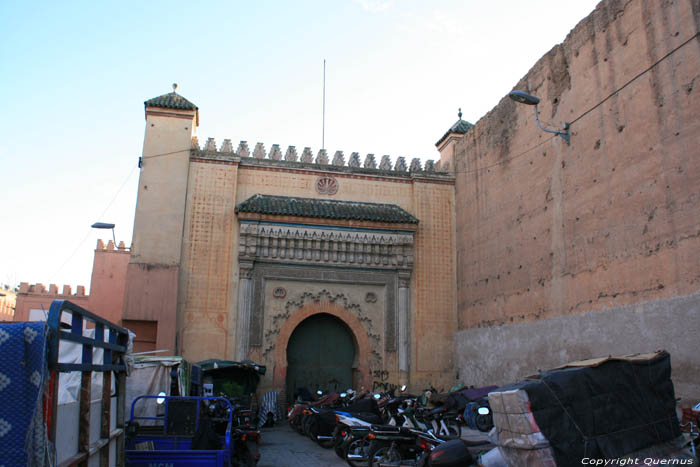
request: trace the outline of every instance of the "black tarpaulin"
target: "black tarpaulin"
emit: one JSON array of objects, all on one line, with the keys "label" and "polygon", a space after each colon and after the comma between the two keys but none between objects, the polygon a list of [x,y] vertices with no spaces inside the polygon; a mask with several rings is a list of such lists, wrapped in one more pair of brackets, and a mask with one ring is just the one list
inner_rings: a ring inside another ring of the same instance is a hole
[{"label": "black tarpaulin", "polygon": [[675,396],[671,376],[670,356],[665,350],[645,357],[626,358],[591,361],[591,367],[580,363],[570,367],[542,372],[537,379],[528,380],[501,389],[521,389],[527,392],[532,412],[541,431],[550,442],[558,466],[580,466],[582,458],[612,459],[677,437],[681,434],[675,410]]}]

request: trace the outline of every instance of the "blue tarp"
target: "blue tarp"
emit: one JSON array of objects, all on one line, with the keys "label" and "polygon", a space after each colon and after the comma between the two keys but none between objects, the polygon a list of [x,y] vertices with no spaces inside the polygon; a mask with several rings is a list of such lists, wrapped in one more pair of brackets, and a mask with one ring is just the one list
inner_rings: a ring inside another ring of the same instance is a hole
[{"label": "blue tarp", "polygon": [[47,449],[46,427],[42,415],[42,398],[48,373],[47,360],[47,325],[43,322],[0,324],[0,464],[6,467],[15,466],[40,466],[45,464]]}]

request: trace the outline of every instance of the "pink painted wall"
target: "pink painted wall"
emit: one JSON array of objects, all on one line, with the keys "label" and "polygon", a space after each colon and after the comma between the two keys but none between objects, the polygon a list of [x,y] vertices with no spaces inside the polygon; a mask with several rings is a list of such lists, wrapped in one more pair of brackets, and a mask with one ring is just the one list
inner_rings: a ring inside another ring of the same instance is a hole
[{"label": "pink painted wall", "polygon": [[114,249],[111,240],[104,249],[100,249],[100,241],[95,252],[91,282],[88,310],[114,323],[121,324],[125,290],[127,266],[130,258],[130,253],[121,241],[118,249]]},{"label": "pink painted wall", "polygon": [[47,290],[43,283],[31,285],[26,282],[21,282],[18,294],[17,292],[16,307],[13,321],[28,321],[30,316],[30,309],[46,310],[47,315],[51,305],[54,300],[68,300],[75,304],[84,308],[89,309],[89,296],[85,294],[85,286],[77,286],[77,292],[73,293],[70,286],[64,285],[60,294],[58,288],[55,284],[51,284]]},{"label": "pink painted wall", "polygon": [[123,319],[146,321],[154,321],[158,323],[156,349],[161,350],[169,350],[168,354],[175,354],[175,337],[179,266],[172,266],[132,263],[127,266],[126,292],[124,300],[124,306]]},{"label": "pink painted wall", "polygon": [[59,289],[55,284],[51,284],[48,289],[42,284],[31,285],[26,282],[22,282],[17,297],[14,321],[28,321],[31,309],[42,309],[48,311],[53,300],[68,300],[116,324],[121,324],[127,266],[130,256],[129,250],[125,247],[122,241],[116,249],[113,242],[109,241],[106,246],[102,240],[98,240],[94,256],[90,295],[85,294],[85,286],[78,285],[74,294],[70,285],[63,285],[59,294]]}]

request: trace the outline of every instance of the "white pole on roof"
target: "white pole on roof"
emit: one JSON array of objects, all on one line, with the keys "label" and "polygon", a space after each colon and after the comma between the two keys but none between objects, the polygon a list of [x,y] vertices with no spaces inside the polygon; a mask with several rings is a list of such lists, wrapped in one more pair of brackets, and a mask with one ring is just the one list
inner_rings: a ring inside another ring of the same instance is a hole
[{"label": "white pole on roof", "polygon": [[169,349],[166,349],[162,350],[157,350],[140,352],[136,353],[132,353],[131,355],[143,355],[159,353],[169,352]]}]

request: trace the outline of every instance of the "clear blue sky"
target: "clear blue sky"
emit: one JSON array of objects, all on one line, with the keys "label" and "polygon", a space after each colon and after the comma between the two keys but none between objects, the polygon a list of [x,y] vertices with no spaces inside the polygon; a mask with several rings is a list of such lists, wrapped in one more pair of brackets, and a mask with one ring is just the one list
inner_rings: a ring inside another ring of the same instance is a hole
[{"label": "clear blue sky", "polygon": [[543,54],[565,38],[569,31],[596,7],[596,0],[475,1],[409,1],[357,0],[282,2],[265,1],[233,2],[28,2],[0,1],[0,100],[3,110],[0,116],[0,199],[4,203],[0,237],[0,283],[38,282],[89,286],[94,248],[97,238],[111,238],[111,232],[89,229],[93,221],[115,222],[117,240],[131,241],[138,174],[136,166],[143,144],[144,125],[143,100],[171,91],[173,81],[179,84],[178,92],[200,107],[199,138],[243,140],[281,145],[311,146],[315,154],[321,146],[322,62],[327,59],[326,147],[331,156],[336,150],[383,155],[438,159],[434,143],[457,120],[457,107],[462,107],[465,119],[474,123],[498,103]]}]

